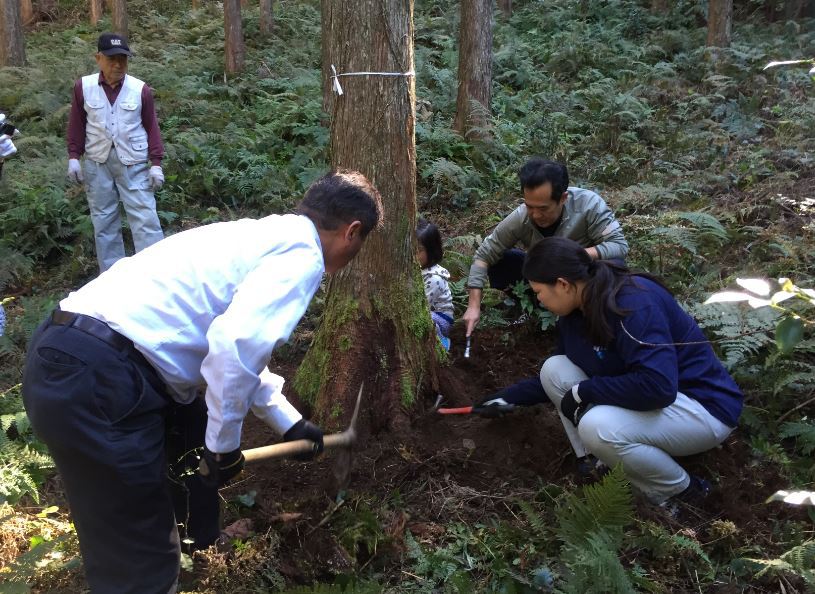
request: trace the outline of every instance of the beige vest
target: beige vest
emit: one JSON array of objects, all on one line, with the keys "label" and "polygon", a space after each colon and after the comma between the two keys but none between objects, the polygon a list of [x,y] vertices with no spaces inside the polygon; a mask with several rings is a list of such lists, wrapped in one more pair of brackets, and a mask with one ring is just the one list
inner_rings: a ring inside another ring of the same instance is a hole
[{"label": "beige vest", "polygon": [[113,145],[121,162],[126,165],[146,162],[148,158],[147,134],[142,124],[141,117],[142,104],[141,95],[145,82],[126,74],[121,89],[114,104],[110,104],[103,89],[99,84],[99,73],[82,77],[84,106],[87,116],[85,150],[86,158],[99,163],[105,163]]}]

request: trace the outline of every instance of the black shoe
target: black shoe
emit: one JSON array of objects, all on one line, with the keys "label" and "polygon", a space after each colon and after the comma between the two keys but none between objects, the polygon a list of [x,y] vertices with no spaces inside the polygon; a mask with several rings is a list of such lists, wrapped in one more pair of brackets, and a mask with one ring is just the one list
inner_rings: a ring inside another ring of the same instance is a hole
[{"label": "black shoe", "polygon": [[710,493],[712,489],[710,482],[705,479],[689,474],[690,482],[687,488],[680,493],[672,497],[660,504],[668,513],[673,519],[680,519],[681,510],[696,509],[700,508],[704,500]]},{"label": "black shoe", "polygon": [[610,472],[610,468],[593,455],[590,454],[577,460],[577,467],[576,471],[578,482],[582,484],[587,484],[599,481]]},{"label": "black shoe", "polygon": [[712,489],[711,484],[706,480],[693,475],[689,475],[690,479],[689,485],[684,491],[673,497],[686,504],[690,505],[699,506],[702,502],[710,493]]}]

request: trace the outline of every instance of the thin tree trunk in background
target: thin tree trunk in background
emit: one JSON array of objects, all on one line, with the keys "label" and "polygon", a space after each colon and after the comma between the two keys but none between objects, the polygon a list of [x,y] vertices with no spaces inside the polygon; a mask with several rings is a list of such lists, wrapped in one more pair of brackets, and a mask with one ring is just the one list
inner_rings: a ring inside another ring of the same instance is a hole
[{"label": "thin tree trunk in background", "polygon": [[34,19],[34,10],[32,0],[20,0],[20,5],[21,21],[24,26],[33,23]]},{"label": "thin tree trunk in background", "polygon": [[464,136],[480,138],[488,136],[487,129],[491,113],[492,58],[492,0],[469,0],[461,2],[461,19],[459,44],[458,89],[454,129]]},{"label": "thin tree trunk in background", "polygon": [[710,0],[708,8],[708,22],[707,47],[725,48],[730,47],[732,31],[733,5],[733,0]]},{"label": "thin tree trunk in background", "polygon": [[0,66],[12,66],[21,67],[25,65],[26,60],[24,38],[19,0],[0,0]]},{"label": "thin tree trunk in background", "polygon": [[[323,111],[327,114],[332,114],[335,95],[333,91],[330,52],[329,36],[332,35],[333,26],[331,5],[329,0],[321,0],[321,29],[322,33],[321,50],[321,54],[323,102]],[[320,123],[326,127],[330,126],[330,121],[327,119]]]},{"label": "thin tree trunk in background", "polygon": [[794,20],[802,16],[802,13],[805,6],[805,0],[786,0],[784,4],[784,15],[786,20]]},{"label": "thin tree trunk in background", "polygon": [[509,18],[512,14],[513,7],[512,6],[512,0],[498,0],[498,6],[505,18]]},{"label": "thin tree trunk in background", "polygon": [[264,35],[269,35],[273,32],[274,24],[273,6],[274,2],[273,0],[260,0],[260,33]]},{"label": "thin tree trunk in background", "polygon": [[97,25],[102,16],[103,12],[103,4],[102,0],[90,0],[90,23],[95,26]]},{"label": "thin tree trunk in background", "polygon": [[192,0],[192,9],[196,9],[200,7],[200,1],[198,0]]},{"label": "thin tree trunk in background", "polygon": [[[294,381],[296,391],[303,400],[312,404],[316,419],[330,429],[347,425],[360,384],[364,381],[364,400],[358,429],[366,436],[370,431],[394,430],[405,431],[408,426],[407,412],[413,407],[420,386],[436,378],[434,350],[436,339],[416,258],[415,222],[416,218],[415,76],[357,76],[340,78],[344,95],[335,95],[331,103],[330,155],[332,168],[347,168],[361,171],[376,185],[384,201],[385,228],[371,233],[357,259],[330,279],[321,324]],[[324,0],[322,11],[323,64],[334,64],[339,73],[364,72],[406,73],[414,70],[413,35],[413,0]]]},{"label": "thin tree trunk in background", "polygon": [[665,15],[668,11],[668,0],[651,0],[651,12],[654,14]]},{"label": "thin tree trunk in background", "polygon": [[229,74],[235,74],[243,70],[245,59],[245,47],[242,29],[242,22],[240,0],[224,0],[225,54],[225,71]]},{"label": "thin tree trunk in background", "polygon": [[128,17],[126,4],[126,0],[112,0],[111,5],[112,25],[113,31],[127,38],[129,37],[128,32]]}]

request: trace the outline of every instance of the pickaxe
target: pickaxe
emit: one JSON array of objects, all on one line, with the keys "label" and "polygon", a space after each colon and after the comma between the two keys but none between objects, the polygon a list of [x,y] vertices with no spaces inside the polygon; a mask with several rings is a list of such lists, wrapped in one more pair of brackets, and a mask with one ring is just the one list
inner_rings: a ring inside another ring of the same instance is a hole
[{"label": "pickaxe", "polygon": [[[289,457],[301,454],[313,454],[317,444],[310,440],[303,439],[285,442],[249,449],[242,452],[246,463],[252,463],[257,461]],[[361,385],[357,398],[354,411],[348,428],[342,432],[324,436],[324,449],[342,448],[349,450],[357,439],[356,425],[363,389]],[[342,457],[348,461],[348,471],[350,471],[350,457]]]}]

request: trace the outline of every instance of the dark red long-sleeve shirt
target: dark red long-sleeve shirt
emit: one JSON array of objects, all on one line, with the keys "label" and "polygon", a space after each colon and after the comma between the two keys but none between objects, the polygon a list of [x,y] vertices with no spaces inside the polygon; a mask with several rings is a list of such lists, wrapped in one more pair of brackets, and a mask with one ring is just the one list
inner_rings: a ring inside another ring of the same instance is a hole
[{"label": "dark red long-sleeve shirt", "polygon": [[[84,108],[84,96],[81,78],[75,83],[66,137],[69,158],[78,159],[85,151],[85,147],[87,115]],[[148,157],[152,165],[160,166],[164,155],[164,148],[156,115],[152,89],[146,83],[142,89],[141,98],[142,105],[141,114],[142,124],[147,134],[148,150]],[[114,104],[122,87],[121,83],[114,88],[109,85],[104,79],[104,75],[100,72],[99,81],[111,105]]]}]

